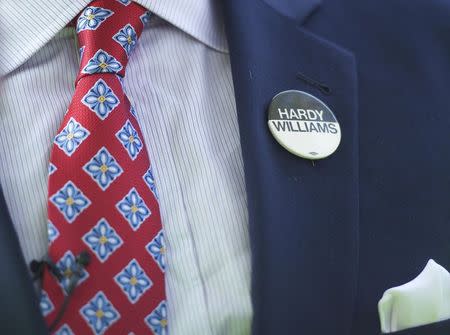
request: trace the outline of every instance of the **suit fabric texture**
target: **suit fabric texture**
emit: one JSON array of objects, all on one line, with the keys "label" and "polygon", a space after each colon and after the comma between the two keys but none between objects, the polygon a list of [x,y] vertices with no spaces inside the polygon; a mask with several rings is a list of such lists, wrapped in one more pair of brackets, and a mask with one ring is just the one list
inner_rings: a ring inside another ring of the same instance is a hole
[{"label": "suit fabric texture", "polygon": [[[229,0],[223,4],[234,82],[248,198],[252,262],[253,334],[334,334],[341,335],[378,334],[380,330],[376,304],[386,289],[403,283],[415,277],[431,257],[450,270],[450,155],[448,97],[450,65],[450,4],[440,0],[425,1],[290,0]],[[338,150],[330,157],[315,164],[292,155],[275,142],[267,128],[267,107],[274,94],[290,89],[305,91],[324,101],[333,111],[341,125],[342,139]],[[441,335],[450,332],[450,320],[398,332],[405,335]],[[0,230],[9,229],[10,223],[4,213]],[[3,298],[0,303],[0,310],[9,308]],[[31,311],[27,315],[35,321],[36,316]]]}]

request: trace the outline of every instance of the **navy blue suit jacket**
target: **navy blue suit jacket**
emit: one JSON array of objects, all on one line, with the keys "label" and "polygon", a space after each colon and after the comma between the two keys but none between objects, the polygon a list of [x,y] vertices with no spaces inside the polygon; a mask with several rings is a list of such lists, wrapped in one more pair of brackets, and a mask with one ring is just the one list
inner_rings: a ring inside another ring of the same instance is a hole
[{"label": "navy blue suit jacket", "polygon": [[[253,334],[371,335],[379,333],[377,303],[386,289],[406,282],[418,275],[430,257],[450,270],[450,110],[449,106],[450,70],[450,1],[440,0],[227,0],[223,7],[231,57],[248,195],[252,252],[252,296],[254,309]],[[337,151],[330,157],[315,164],[292,155],[275,142],[267,127],[267,106],[274,95],[289,88],[305,91],[324,101],[334,112],[341,125],[342,141]],[[23,280],[25,273],[23,261],[17,262],[18,246],[14,236],[0,242],[0,261],[4,268],[1,273],[0,334],[41,334],[42,322],[36,315],[37,309],[31,298],[31,286]],[[437,335],[450,333],[450,320],[404,331],[397,334]],[[11,236],[12,228],[4,203],[0,207],[0,238]],[[13,322],[5,317],[11,308],[21,311],[33,331],[20,330],[23,322]],[[22,297],[5,301],[6,292],[20,282]]]}]

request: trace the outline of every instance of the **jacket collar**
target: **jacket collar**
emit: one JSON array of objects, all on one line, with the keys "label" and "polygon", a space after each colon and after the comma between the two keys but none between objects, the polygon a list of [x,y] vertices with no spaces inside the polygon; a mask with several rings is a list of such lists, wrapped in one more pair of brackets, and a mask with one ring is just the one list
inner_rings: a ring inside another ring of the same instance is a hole
[{"label": "jacket collar", "polygon": [[[41,48],[61,30],[85,7],[93,0],[63,0],[59,1],[41,0],[32,0],[26,1],[22,0],[6,3],[0,12],[0,56],[0,77],[13,71],[31,57],[35,52]],[[183,0],[160,1],[154,0],[135,0],[158,16],[172,24],[206,45],[218,51],[227,52],[227,47],[222,18],[218,10],[217,0],[197,0],[193,1]]]}]

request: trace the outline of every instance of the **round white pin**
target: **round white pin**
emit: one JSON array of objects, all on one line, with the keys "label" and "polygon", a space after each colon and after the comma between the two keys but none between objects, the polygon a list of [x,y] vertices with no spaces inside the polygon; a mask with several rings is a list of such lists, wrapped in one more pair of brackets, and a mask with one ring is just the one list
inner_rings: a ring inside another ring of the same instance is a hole
[{"label": "round white pin", "polygon": [[341,131],[340,126],[333,112],[322,101],[308,93],[302,91],[292,90],[288,90],[277,94],[272,100],[269,106],[268,117],[268,125],[272,134],[279,144],[291,153],[300,157],[313,160],[325,158],[335,152],[339,145],[341,138]]}]

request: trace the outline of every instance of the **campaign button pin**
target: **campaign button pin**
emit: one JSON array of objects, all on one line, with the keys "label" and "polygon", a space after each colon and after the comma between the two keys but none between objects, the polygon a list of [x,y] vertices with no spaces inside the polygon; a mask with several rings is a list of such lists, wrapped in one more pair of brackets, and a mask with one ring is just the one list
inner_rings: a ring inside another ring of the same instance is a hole
[{"label": "campaign button pin", "polygon": [[271,132],[274,137],[280,145],[293,154],[304,158],[313,160],[326,158],[334,152],[338,148],[341,138],[341,131],[340,126],[334,114],[322,101],[308,93],[301,91],[293,90],[289,90],[278,93],[272,100],[269,107],[268,116],[268,125]]}]

